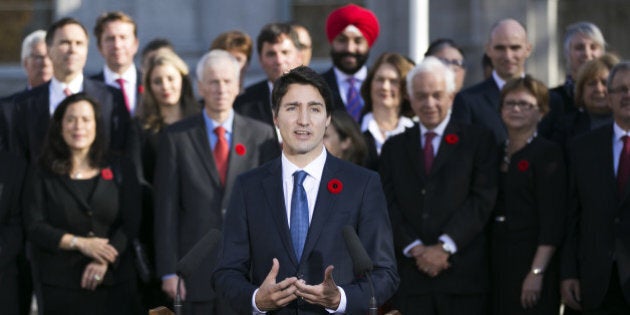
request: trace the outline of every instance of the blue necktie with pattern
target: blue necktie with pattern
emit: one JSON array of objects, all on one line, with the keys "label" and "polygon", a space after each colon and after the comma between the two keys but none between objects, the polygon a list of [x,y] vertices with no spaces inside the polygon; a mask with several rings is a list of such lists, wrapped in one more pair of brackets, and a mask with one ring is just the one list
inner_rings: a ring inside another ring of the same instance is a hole
[{"label": "blue necktie with pattern", "polygon": [[358,91],[355,86],[356,79],[353,77],[349,77],[347,81],[349,85],[346,96],[347,106],[347,112],[358,122],[360,118],[362,107],[363,109],[363,103],[360,95]]},{"label": "blue necktie with pattern", "polygon": [[309,214],[307,196],[303,186],[303,182],[307,175],[306,171],[297,171],[293,174],[294,182],[291,203],[291,208],[290,229],[293,246],[298,261],[300,261],[309,226]]}]

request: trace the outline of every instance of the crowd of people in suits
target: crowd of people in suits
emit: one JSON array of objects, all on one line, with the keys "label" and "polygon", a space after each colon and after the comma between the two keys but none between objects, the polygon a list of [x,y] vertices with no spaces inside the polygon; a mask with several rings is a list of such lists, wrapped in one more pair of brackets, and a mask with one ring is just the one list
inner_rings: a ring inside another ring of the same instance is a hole
[{"label": "crowd of people in suits", "polygon": [[[72,18],[62,18],[23,39],[21,60],[29,81],[26,89],[0,99],[0,286],[2,314],[29,314],[33,294],[41,314],[136,314],[181,300],[185,314],[273,313],[277,314],[366,313],[372,296],[382,314],[560,314],[630,314],[630,139],[630,63],[607,51],[603,34],[592,22],[578,22],[567,27],[564,42],[567,82],[551,90],[524,69],[533,47],[522,24],[513,19],[501,19],[490,28],[484,57],[492,69],[479,84],[463,86],[468,63],[462,50],[452,39],[436,39],[418,63],[397,52],[382,53],[368,69],[366,62],[380,30],[376,14],[352,3],[332,11],[325,21],[332,67],[320,75],[309,68],[312,44],[307,28],[297,23],[273,22],[262,27],[255,41],[242,31],[228,31],[215,38],[192,72],[167,39],[158,38],[143,46],[139,68],[133,62],[138,51],[137,26],[132,17],[119,11],[100,14],[92,32],[105,63],[102,72],[89,77],[84,74],[90,35],[84,25]],[[343,242],[347,226],[356,234],[371,261],[370,273],[358,272],[351,242]],[[242,85],[255,49],[266,78],[246,87]],[[222,231],[222,239],[199,253],[196,246],[214,231]],[[180,262],[192,254],[197,262],[183,274]]]}]

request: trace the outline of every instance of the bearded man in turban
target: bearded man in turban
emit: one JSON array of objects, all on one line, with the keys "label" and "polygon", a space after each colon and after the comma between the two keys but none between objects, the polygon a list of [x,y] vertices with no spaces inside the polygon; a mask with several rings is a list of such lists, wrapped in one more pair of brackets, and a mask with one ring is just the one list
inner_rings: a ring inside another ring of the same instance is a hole
[{"label": "bearded man in turban", "polygon": [[364,103],[360,95],[360,88],[367,75],[367,68],[365,64],[368,58],[370,49],[379,35],[379,21],[372,11],[353,4],[349,4],[330,13],[326,22],[326,34],[331,46],[331,55],[333,67],[326,72],[322,74],[333,92],[334,101],[338,107],[344,106],[349,113],[359,122],[360,114]]}]

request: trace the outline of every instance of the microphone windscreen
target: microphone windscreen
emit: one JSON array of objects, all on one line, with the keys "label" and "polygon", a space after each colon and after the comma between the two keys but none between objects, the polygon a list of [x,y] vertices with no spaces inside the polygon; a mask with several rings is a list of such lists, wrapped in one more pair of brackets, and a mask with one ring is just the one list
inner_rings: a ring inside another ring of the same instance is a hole
[{"label": "microphone windscreen", "polygon": [[373,264],[371,260],[356,233],[355,229],[351,226],[345,226],[343,229],[343,236],[345,240],[349,253],[353,262],[354,271],[356,275],[362,275],[366,272],[373,270]]},{"label": "microphone windscreen", "polygon": [[202,239],[198,241],[186,255],[177,263],[176,268],[177,274],[181,276],[185,279],[189,277],[192,273],[192,272],[198,268],[200,263],[213,251],[221,239],[221,232],[217,229],[210,229]]}]

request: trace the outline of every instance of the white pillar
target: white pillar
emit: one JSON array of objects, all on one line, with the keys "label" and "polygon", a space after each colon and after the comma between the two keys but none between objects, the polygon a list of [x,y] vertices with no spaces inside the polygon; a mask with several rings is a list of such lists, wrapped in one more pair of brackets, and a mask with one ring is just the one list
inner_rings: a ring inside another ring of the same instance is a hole
[{"label": "white pillar", "polygon": [[428,47],[429,43],[429,0],[410,0],[409,3],[409,41],[410,45],[409,50],[409,55],[415,62],[419,62],[423,57],[424,53]]}]

